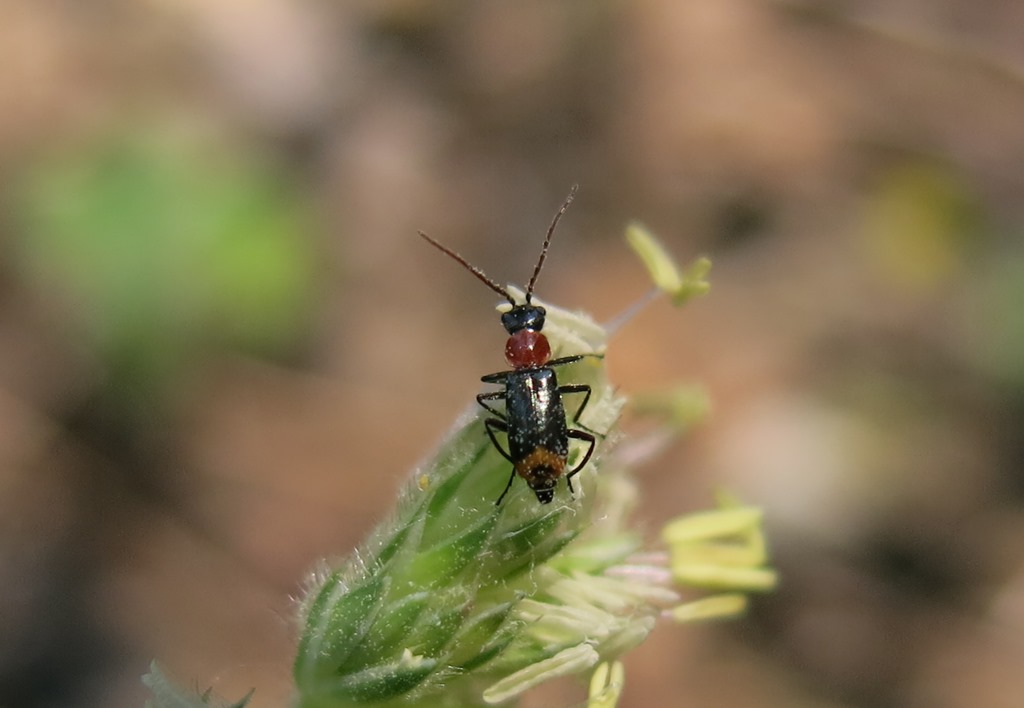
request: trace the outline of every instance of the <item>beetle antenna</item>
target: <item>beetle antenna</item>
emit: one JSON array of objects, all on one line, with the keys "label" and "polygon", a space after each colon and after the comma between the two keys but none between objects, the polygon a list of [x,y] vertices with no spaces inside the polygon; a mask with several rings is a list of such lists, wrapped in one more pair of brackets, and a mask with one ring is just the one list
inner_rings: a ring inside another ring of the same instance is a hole
[{"label": "beetle antenna", "polygon": [[571,187],[569,194],[559,210],[555,215],[551,224],[548,229],[537,264],[536,265],[526,291],[526,303],[530,304],[534,286],[545,261],[549,245],[551,241],[556,226],[560,219],[574,199],[579,187],[577,183]]},{"label": "beetle antenna", "polygon": [[459,263],[487,286],[509,301],[515,307],[515,301],[508,291],[491,279],[478,267],[472,264],[459,254],[440,243],[422,231],[418,231],[420,236],[436,248],[449,256]]}]

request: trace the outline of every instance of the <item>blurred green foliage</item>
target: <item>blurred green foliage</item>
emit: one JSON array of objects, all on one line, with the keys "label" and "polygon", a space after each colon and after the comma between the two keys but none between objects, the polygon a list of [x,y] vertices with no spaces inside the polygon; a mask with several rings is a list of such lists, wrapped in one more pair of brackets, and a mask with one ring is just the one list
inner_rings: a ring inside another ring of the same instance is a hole
[{"label": "blurred green foliage", "polygon": [[283,172],[243,151],[191,137],[156,130],[107,138],[63,150],[38,161],[25,173],[17,202],[24,270],[32,285],[65,300],[103,367],[107,385],[150,391],[176,379],[206,347],[227,346],[268,356],[288,351],[310,326],[316,284],[309,206]]},{"label": "blurred green foliage", "polygon": [[964,182],[955,172],[943,165],[923,159],[900,162],[882,173],[868,196],[865,207],[865,237],[873,263],[890,282],[911,290],[930,291],[945,284],[960,271],[964,260],[981,235],[981,210]]},{"label": "blurred green foliage", "polygon": [[[998,260],[994,259],[989,268],[977,276],[978,282],[973,295],[965,302],[962,315],[969,335],[969,351],[983,372],[1004,384],[1012,386],[1018,391],[1024,391],[1024,280],[1024,251],[1018,246],[1011,252],[1002,254]],[[1018,244],[1024,241],[1016,239]]]}]

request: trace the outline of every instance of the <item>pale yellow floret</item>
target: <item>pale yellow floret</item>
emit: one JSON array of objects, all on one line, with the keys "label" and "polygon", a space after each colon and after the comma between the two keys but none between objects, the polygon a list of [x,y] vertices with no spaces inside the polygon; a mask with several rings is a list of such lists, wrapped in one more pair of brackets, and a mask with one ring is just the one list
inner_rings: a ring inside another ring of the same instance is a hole
[{"label": "pale yellow floret", "polygon": [[627,226],[626,237],[629,244],[642,260],[657,288],[669,294],[676,305],[681,305],[691,298],[705,294],[711,289],[706,277],[711,267],[711,261],[703,257],[696,260],[685,273],[680,270],[673,260],[651,233],[637,222]]},{"label": "pale yellow floret", "polygon": [[601,663],[595,670],[590,680],[587,708],[616,708],[624,686],[624,668],[621,662],[615,661],[610,664],[606,662]]},{"label": "pale yellow floret", "polygon": [[734,617],[744,613],[748,603],[747,596],[740,593],[723,593],[680,605],[672,609],[670,614],[674,620],[681,623]]},{"label": "pale yellow floret", "polygon": [[511,699],[531,688],[554,678],[576,674],[588,669],[598,662],[600,657],[595,649],[588,644],[580,644],[564,650],[549,658],[530,665],[497,682],[483,692],[483,700],[490,704],[497,704]]},{"label": "pale yellow floret", "polygon": [[[778,580],[776,571],[767,566],[767,549],[762,527],[762,512],[756,508],[740,506],[736,500],[724,495],[719,495],[719,509],[690,515],[672,521],[663,528],[662,537],[669,547],[669,566],[675,580],[684,585],[708,589],[744,592],[765,592],[774,588]],[[687,617],[688,612],[704,612],[700,607],[688,611],[684,605],[677,609],[679,617]],[[721,610],[723,614],[730,614],[725,608],[727,604]]]}]

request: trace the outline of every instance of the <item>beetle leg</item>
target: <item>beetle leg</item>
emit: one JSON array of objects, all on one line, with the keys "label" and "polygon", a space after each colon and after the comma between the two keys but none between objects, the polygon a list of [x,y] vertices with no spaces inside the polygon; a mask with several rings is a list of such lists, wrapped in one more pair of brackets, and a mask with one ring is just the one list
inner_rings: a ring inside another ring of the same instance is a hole
[{"label": "beetle leg", "polygon": [[490,383],[503,384],[509,374],[514,372],[508,371],[503,371],[482,376],[481,381],[485,383]]},{"label": "beetle leg", "polygon": [[[509,462],[513,462],[511,456],[499,443],[495,435],[495,430],[506,433],[507,435],[508,430],[507,423],[503,420],[492,418],[488,418],[484,422],[487,433],[492,443],[501,455],[506,458]],[[499,505],[510,489],[514,480],[516,475],[514,466],[506,487],[495,503],[496,506]]]},{"label": "beetle leg", "polygon": [[490,413],[496,416],[503,421],[507,418],[506,413],[491,406],[486,401],[506,400],[506,390],[478,394],[476,397],[478,404]]},{"label": "beetle leg", "polygon": [[596,444],[596,437],[591,433],[582,430],[572,429],[567,430],[567,436],[573,438],[589,443],[586,453],[580,463],[566,475],[566,479],[570,492],[574,492],[571,480],[587,463],[593,454]]},{"label": "beetle leg", "polygon": [[[514,463],[510,454],[500,444],[495,435],[496,430],[500,432],[508,433],[508,428],[507,424],[504,420],[496,418],[489,418],[484,421],[485,428],[492,443],[499,453],[509,461]],[[516,472],[514,466],[507,485],[495,503],[496,506],[500,504],[510,489],[516,476]],[[489,410],[493,410],[486,406],[481,400],[481,405]],[[480,394],[495,397],[497,394]],[[499,392],[502,398],[505,392]],[[477,397],[479,402],[480,396]]]},{"label": "beetle leg", "polygon": [[586,353],[563,357],[548,361],[545,365],[549,367],[559,366],[576,362],[586,358],[595,358],[602,359],[606,356],[602,353]]},{"label": "beetle leg", "polygon": [[495,430],[506,433],[507,435],[508,429],[507,424],[502,420],[494,418],[489,418],[484,421],[485,428],[490,439],[493,445],[501,455],[511,462],[513,462],[510,453],[505,450],[499,443],[495,435]]},{"label": "beetle leg", "polygon": [[516,476],[514,469],[513,471],[506,487],[495,503],[496,506],[500,505],[502,501],[511,488]]},{"label": "beetle leg", "polygon": [[602,439],[606,438],[606,435],[594,430],[579,422],[579,418],[590,400],[592,393],[592,387],[586,384],[568,384],[559,387],[559,394],[586,393],[571,420],[572,424],[576,425],[583,430]]}]

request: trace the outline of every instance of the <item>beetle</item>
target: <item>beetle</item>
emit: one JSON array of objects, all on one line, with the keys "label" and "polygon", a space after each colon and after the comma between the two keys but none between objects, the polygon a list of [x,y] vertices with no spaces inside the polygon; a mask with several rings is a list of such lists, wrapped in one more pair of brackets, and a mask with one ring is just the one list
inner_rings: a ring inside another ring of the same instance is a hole
[{"label": "beetle", "polygon": [[[482,382],[502,386],[501,390],[477,394],[476,401],[492,416],[485,419],[485,428],[492,444],[513,466],[508,483],[495,504],[500,505],[510,489],[517,475],[523,478],[543,505],[553,501],[557,480],[564,475],[570,492],[574,493],[572,479],[590,460],[596,445],[596,434],[578,422],[593,391],[588,384],[559,384],[555,368],[591,357],[602,358],[602,354],[590,353],[551,359],[551,347],[543,331],[546,308],[532,303],[533,290],[544,263],[555,228],[575,197],[579,185],[574,185],[549,227],[522,303],[517,303],[511,294],[463,257],[421,231],[419,235],[429,243],[459,263],[481,281],[508,301],[512,308],[501,315],[501,323],[509,336],[505,348],[506,361],[513,368],[480,377]],[[570,439],[582,441],[587,447],[580,462],[567,472]],[[571,425],[567,422],[563,395],[584,394],[572,417]],[[507,449],[500,444],[497,433],[506,433]],[[504,411],[495,404],[504,400]]]}]

